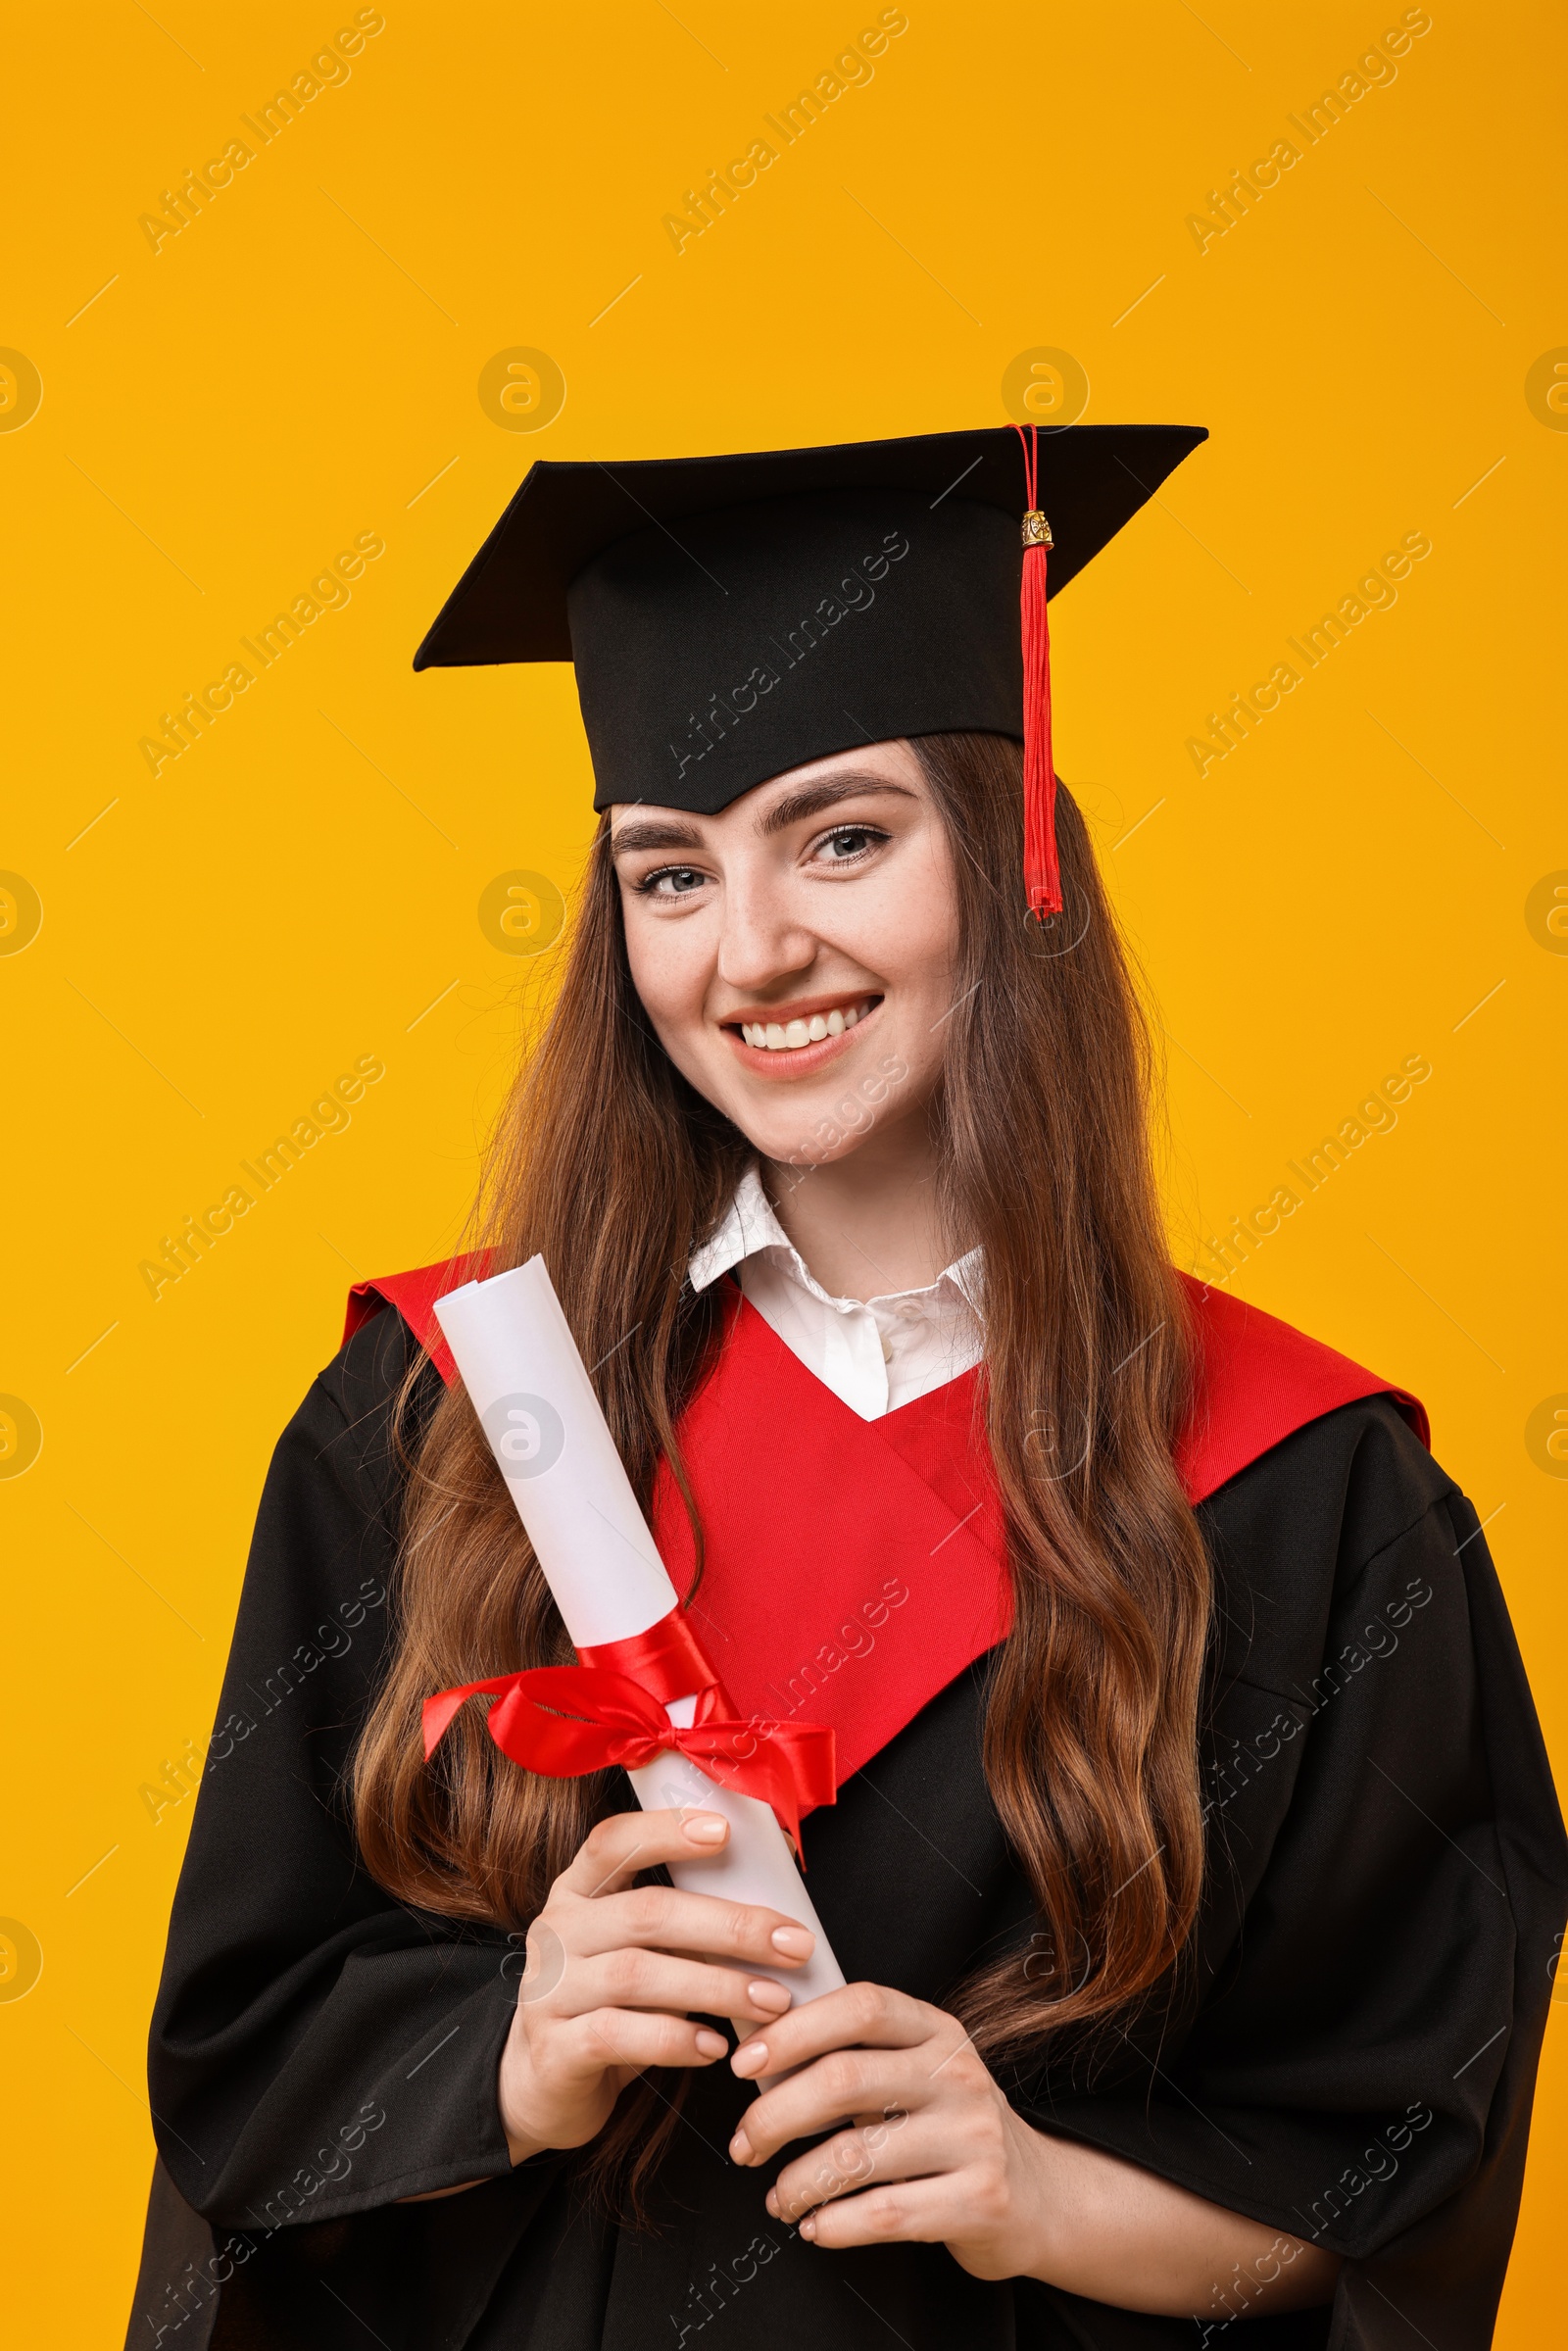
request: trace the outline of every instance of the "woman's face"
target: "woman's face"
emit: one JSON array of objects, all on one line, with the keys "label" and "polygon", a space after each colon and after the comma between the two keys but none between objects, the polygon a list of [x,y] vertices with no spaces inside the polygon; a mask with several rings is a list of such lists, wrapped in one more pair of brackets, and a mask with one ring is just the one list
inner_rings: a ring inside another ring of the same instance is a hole
[{"label": "woman's face", "polygon": [[957,943],[956,899],[950,841],[918,762],[905,742],[888,741],[808,763],[754,788],[715,816],[622,804],[611,815],[632,980],[663,1048],[685,1077],[770,1159],[817,1164],[845,1156],[878,1129],[925,1110],[940,1077]]}]

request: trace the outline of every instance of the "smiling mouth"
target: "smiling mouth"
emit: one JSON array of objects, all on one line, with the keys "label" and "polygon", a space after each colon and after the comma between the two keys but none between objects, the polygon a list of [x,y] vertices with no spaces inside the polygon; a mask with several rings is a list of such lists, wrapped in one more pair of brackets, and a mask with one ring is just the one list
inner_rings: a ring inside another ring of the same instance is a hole
[{"label": "smiling mouth", "polygon": [[877,994],[831,1001],[808,1011],[801,1009],[788,1018],[741,1020],[722,1024],[729,1034],[751,1050],[780,1055],[798,1053],[842,1037],[871,1013],[883,1000]]}]

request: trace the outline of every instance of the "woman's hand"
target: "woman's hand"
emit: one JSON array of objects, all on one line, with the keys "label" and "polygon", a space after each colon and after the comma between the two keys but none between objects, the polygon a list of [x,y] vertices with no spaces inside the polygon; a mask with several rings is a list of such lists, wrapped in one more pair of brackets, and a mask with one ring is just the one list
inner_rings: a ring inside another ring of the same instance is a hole
[{"label": "woman's hand", "polygon": [[791,1992],[754,1970],[796,1968],[811,1954],[813,1935],[781,1913],[657,1886],[631,1886],[633,1876],[658,1864],[716,1851],[728,1837],[728,1824],[716,1813],[671,1811],[622,1813],[600,1822],[555,1884],[526,1935],[528,1962],[499,2071],[499,2108],[514,2163],[544,2149],[577,2147],[598,2134],[625,2083],[647,2068],[710,2066],[728,2049],[722,2034],[691,2021],[692,2014],[729,2017],[743,2033],[788,2009]]},{"label": "woman's hand", "polygon": [[863,1982],[821,1996],[740,2045],[731,2064],[743,2079],[804,2067],[762,2093],[730,2142],[737,2164],[761,2164],[792,2140],[819,2134],[844,2118],[853,2120],[830,2139],[784,2167],[766,2200],[768,2210],[821,2246],[836,2248],[901,2239],[943,2242],[968,2272],[988,2279],[1030,2273],[1037,2252],[1044,2196],[1042,2139],[1009,2106],[959,2023],[946,2012],[894,1990]]},{"label": "woman's hand", "polygon": [[764,2163],[791,2141],[845,2127],[780,2171],[766,2207],[822,2248],[840,2248],[901,2239],[943,2242],[964,2270],[985,2278],[1026,2276],[1117,2307],[1170,2316],[1227,2318],[1305,2307],[1333,2299],[1339,2258],[1215,2204],[1102,2150],[1035,2131],[1009,2106],[958,2022],[946,2012],[886,1987],[859,1983],[820,1997],[743,2041],[731,2063],[743,2079],[800,2068],[760,2096],[731,2140],[730,2155],[741,2166]]}]

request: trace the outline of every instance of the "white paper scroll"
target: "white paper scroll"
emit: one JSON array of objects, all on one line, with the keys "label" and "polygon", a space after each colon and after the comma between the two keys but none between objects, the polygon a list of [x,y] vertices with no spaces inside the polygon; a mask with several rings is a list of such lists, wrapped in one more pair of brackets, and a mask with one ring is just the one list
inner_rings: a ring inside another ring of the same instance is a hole
[{"label": "white paper scroll", "polygon": [[[437,1301],[435,1312],[574,1646],[593,1647],[640,1634],[668,1614],[678,1600],[627,1478],[541,1256],[516,1269],[456,1290]],[[698,1805],[725,1816],[732,1832],[722,1853],[669,1864],[671,1879],[680,1888],[771,1907],[808,1927],[816,1939],[812,1957],[801,1970],[759,1969],[790,1987],[798,2005],[845,1983],[775,1815],[766,1803],[718,1785],[679,1752],[669,1751],[628,1775],[644,1809]],[[696,1692],[667,1706],[671,1722],[689,1726],[695,1710]]]}]

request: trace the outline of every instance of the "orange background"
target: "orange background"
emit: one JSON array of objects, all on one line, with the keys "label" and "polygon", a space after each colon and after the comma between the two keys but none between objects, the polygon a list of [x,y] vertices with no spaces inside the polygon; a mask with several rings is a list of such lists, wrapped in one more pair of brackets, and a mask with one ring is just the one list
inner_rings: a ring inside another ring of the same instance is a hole
[{"label": "orange background", "polygon": [[[615,0],[555,13],[404,0],[266,145],[243,127],[357,12],[96,0],[12,25],[8,206],[21,224],[0,319],[5,640],[13,660],[0,890],[0,986],[10,1083],[8,1306],[1,1368],[0,1514],[9,1560],[6,1715],[13,1763],[0,1966],[0,2044],[8,2063],[9,2326],[40,2341],[69,2290],[74,2342],[120,2341],[151,2156],[142,2045],[190,1803],[144,1796],[208,1730],[268,1449],[334,1342],[349,1280],[439,1254],[459,1232],[530,972],[479,902],[497,877],[526,871],[569,892],[591,832],[588,766],[567,670],[410,673],[412,650],[530,461],[789,445],[995,422],[1040,348],[1065,353],[1091,420],[1202,420],[1214,437],[1054,610],[1060,766],[1080,787],[1170,1034],[1171,1210],[1180,1255],[1256,1206],[1409,1055],[1433,1073],[1251,1256],[1234,1286],[1426,1396],[1440,1451],[1487,1521],[1553,1748],[1564,1746],[1563,1635],[1561,1214],[1564,804],[1546,696],[1568,417],[1561,409],[1561,16],[1543,7],[1446,5],[1315,140],[1290,126],[1408,13],[1360,0],[1288,11],[1244,0],[1044,10],[909,0],[906,26],[704,232],[676,247],[662,221],[882,14],[834,0],[764,12],[728,0]],[[1498,2339],[1513,2351],[1556,2337],[1552,2226],[1568,2166],[1568,2044],[1553,2011],[1523,2222]],[[1411,531],[1432,551],[1228,756],[1198,769],[1189,741]],[[183,1278],[152,1295],[138,1268],[365,1055],[385,1071]],[[153,770],[138,746],[365,533],[385,548],[187,748]],[[254,156],[156,249],[139,218],[238,137]],[[543,353],[565,386],[551,421],[497,406],[509,352]],[[1210,195],[1285,140],[1300,153],[1220,234]]]}]

